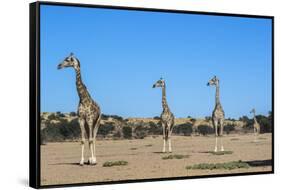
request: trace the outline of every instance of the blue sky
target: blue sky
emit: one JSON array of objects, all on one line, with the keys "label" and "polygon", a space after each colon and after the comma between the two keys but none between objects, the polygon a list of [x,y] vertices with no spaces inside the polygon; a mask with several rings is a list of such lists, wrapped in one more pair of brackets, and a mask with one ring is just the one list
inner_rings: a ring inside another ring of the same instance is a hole
[{"label": "blue sky", "polygon": [[162,76],[166,80],[168,105],[176,117],[185,117],[189,116],[198,117],[210,116],[215,105],[215,88],[207,87],[206,82],[215,75],[220,78],[221,101],[227,118],[232,117],[236,118],[245,115],[252,116],[248,113],[254,106],[258,114],[267,114],[271,109],[271,98],[272,94],[271,79],[271,19],[249,18],[185,14],[165,13],[102,9],[41,5],[41,111],[48,112],[60,111],[65,112],[76,111],[79,99],[77,93],[75,83],[75,71],[71,68],[57,70],[57,65],[72,51],[80,61],[81,65],[82,78],[93,99],[99,103],[103,113],[120,115],[126,117],[151,117],[159,115],[162,111],[161,102],[161,90],[152,88],[153,83]]}]

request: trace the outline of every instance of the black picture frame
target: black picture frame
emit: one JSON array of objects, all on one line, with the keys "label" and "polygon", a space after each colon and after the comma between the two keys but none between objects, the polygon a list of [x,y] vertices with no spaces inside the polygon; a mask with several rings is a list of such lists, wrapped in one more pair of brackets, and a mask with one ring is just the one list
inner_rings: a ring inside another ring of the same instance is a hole
[{"label": "black picture frame", "polygon": [[[29,53],[30,61],[29,69],[30,73],[29,88],[29,124],[30,122],[29,135],[29,185],[34,188],[46,188],[61,187],[80,186],[91,185],[114,184],[157,181],[168,180],[180,180],[184,179],[207,178],[251,175],[270,174],[274,173],[274,135],[275,137],[274,130],[274,16],[254,15],[241,14],[195,11],[162,9],[150,8],[132,7],[118,6],[100,5],[84,4],[70,3],[48,2],[42,2],[38,1],[30,4],[29,32],[30,44],[30,49]],[[129,10],[171,13],[192,14],[226,16],[250,18],[263,18],[270,19],[272,23],[272,89],[272,163],[272,171],[260,172],[253,172],[229,174],[214,175],[183,177],[160,178],[154,179],[149,179],[127,180],[107,182],[80,183],[76,184],[50,185],[41,185],[40,182],[41,177],[40,174],[40,6],[43,5],[66,6],[76,7],[99,8],[117,10]]]}]

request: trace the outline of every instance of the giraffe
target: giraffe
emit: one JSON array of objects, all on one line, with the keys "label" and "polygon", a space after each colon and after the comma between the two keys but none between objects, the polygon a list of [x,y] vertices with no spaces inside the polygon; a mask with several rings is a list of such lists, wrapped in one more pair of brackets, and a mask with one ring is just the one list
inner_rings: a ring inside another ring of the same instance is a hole
[{"label": "giraffe", "polygon": [[[219,83],[219,80],[215,75],[212,79],[211,78],[207,84],[207,86],[213,86],[213,84],[216,88],[215,105],[215,107],[212,114],[212,120],[215,131],[215,136],[216,140],[214,152],[217,152],[217,139],[218,135],[220,137],[221,145],[221,151],[224,151],[224,149],[222,141],[223,131],[224,119],[225,115],[221,104],[220,101]],[[219,124],[220,130],[218,127]]]},{"label": "giraffe", "polygon": [[256,112],[254,108],[249,112],[252,113],[253,113],[253,117],[254,123],[253,125],[254,129],[254,133],[255,137],[254,142],[257,142],[257,136],[260,132],[260,125],[257,120],[256,117]]},{"label": "giraffe", "polygon": [[160,117],[163,130],[163,147],[162,152],[165,153],[166,151],[166,144],[168,141],[169,152],[172,152],[171,143],[171,136],[174,124],[174,116],[172,112],[170,110],[167,103],[166,96],[166,86],[165,82],[161,77],[153,86],[153,88],[160,87],[162,88],[162,104],[163,110]]},{"label": "giraffe", "polygon": [[78,113],[78,119],[81,131],[81,156],[80,165],[83,166],[84,164],[84,151],[85,139],[85,135],[87,135],[89,144],[89,148],[91,153],[91,157],[89,157],[89,161],[88,161],[90,165],[94,165],[96,164],[96,160],[95,145],[96,137],[100,122],[101,117],[101,113],[99,105],[92,99],[86,87],[83,83],[81,77],[80,67],[80,63],[78,59],[72,53],[64,59],[58,66],[58,69],[66,68],[67,67],[73,67],[76,73],[76,85],[79,98]]}]

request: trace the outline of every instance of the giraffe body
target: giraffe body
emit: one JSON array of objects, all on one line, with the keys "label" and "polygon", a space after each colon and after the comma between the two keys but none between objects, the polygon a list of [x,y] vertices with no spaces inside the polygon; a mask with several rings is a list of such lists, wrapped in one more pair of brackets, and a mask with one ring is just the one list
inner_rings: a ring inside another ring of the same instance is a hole
[{"label": "giraffe body", "polygon": [[93,165],[96,164],[95,142],[98,129],[100,124],[101,114],[100,108],[96,102],[92,99],[86,87],[83,83],[81,78],[80,67],[80,63],[78,59],[71,54],[69,55],[71,56],[66,57],[64,61],[60,64],[58,65],[58,69],[64,68],[67,67],[73,67],[76,73],[76,85],[79,98],[79,103],[77,113],[78,111],[78,119],[81,131],[81,156],[80,165],[84,165],[84,146],[87,136],[89,143],[89,147],[91,154],[90,158],[89,159],[89,164]]},{"label": "giraffe body", "polygon": [[160,116],[163,132],[163,147],[162,152],[166,152],[166,144],[168,143],[169,152],[172,152],[171,142],[171,138],[172,132],[174,125],[174,116],[172,112],[170,110],[167,103],[166,96],[166,87],[165,82],[163,79],[159,79],[153,86],[153,88],[157,87],[161,87],[162,89],[162,104],[163,110]]}]

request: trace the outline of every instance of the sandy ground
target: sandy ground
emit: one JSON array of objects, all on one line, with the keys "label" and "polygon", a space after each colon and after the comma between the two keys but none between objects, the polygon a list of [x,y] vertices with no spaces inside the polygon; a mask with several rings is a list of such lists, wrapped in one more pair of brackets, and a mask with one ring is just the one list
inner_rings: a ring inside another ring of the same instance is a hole
[{"label": "sandy ground", "polygon": [[[259,136],[258,142],[253,142],[253,134],[246,135],[228,135],[224,137],[224,146],[226,151],[233,151],[233,154],[223,155],[212,155],[206,151],[213,151],[215,140],[213,136],[205,137],[196,137],[172,136],[173,154],[189,155],[189,158],[164,160],[161,158],[172,153],[161,154],[163,140],[160,136],[155,138],[149,137],[142,140],[103,140],[97,141],[97,165],[93,166],[88,165],[80,166],[78,164],[80,160],[80,142],[51,143],[41,146],[41,185],[67,184],[76,183],[111,181],[138,179],[160,178],[184,176],[194,176],[215,174],[219,174],[252,172],[271,171],[271,156],[272,152],[271,138],[271,134],[263,134]],[[252,167],[246,169],[224,170],[186,170],[185,166],[201,163],[214,163],[234,161],[238,160],[247,161],[254,161]],[[124,166],[102,167],[103,163],[107,161],[117,161],[122,160],[128,161],[128,165]],[[88,146],[85,146],[86,158],[90,157],[89,156]]]}]

